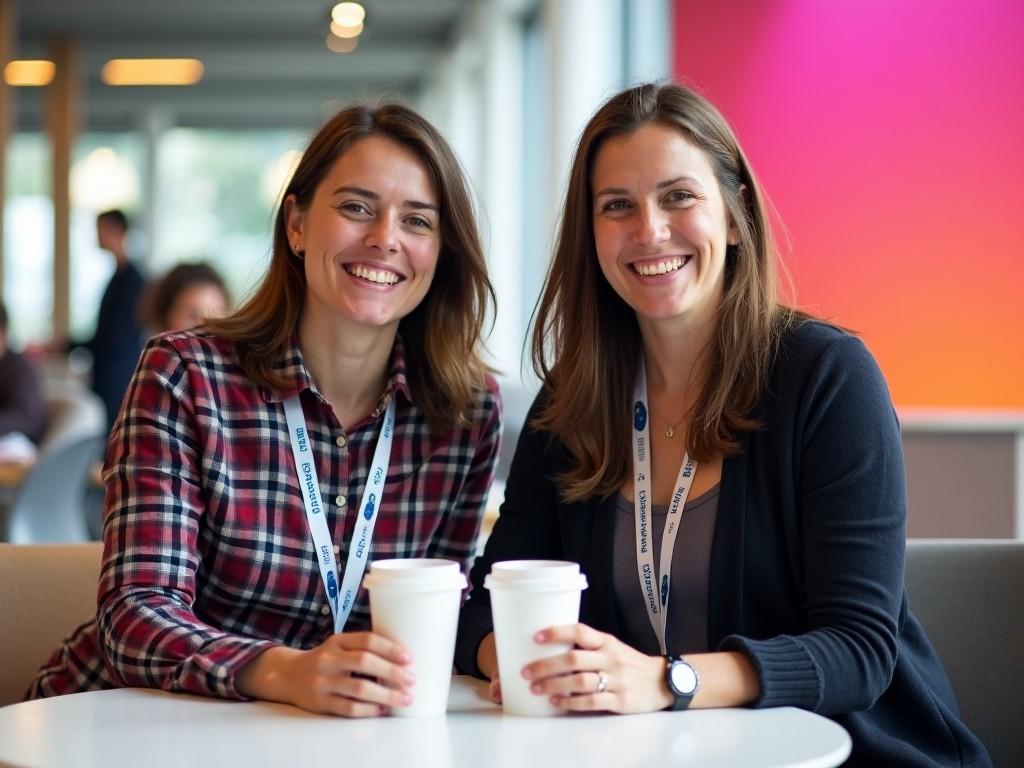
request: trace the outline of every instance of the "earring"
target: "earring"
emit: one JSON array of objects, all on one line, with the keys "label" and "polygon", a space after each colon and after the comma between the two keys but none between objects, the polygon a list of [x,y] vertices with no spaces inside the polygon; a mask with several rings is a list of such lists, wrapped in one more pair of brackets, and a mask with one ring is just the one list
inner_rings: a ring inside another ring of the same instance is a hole
[{"label": "earring", "polygon": [[293,247],[293,251],[296,257],[300,259],[304,258],[304,250],[301,249],[297,242]]}]

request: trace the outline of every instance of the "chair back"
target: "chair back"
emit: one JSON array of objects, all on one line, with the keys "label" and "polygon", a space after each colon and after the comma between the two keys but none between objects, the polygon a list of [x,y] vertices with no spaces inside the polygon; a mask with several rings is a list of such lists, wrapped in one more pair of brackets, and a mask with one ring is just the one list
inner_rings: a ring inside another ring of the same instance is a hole
[{"label": "chair back", "polygon": [[936,540],[921,539],[907,541],[906,578],[910,609],[924,628],[940,658],[956,694],[963,722],[979,737],[989,751],[995,766],[1024,766],[1024,661],[1020,652],[1024,636],[1024,540]]},{"label": "chair back", "polygon": [[84,542],[92,539],[85,500],[91,466],[100,456],[105,440],[103,436],[94,434],[77,438],[48,452],[42,452],[20,487],[7,516],[7,532],[0,539],[19,544]]},{"label": "chair back", "polygon": [[77,626],[95,615],[97,585],[103,546],[98,543],[30,546],[0,543],[0,667],[0,706],[20,701],[38,670],[64,638]]},{"label": "chair back", "polygon": [[107,427],[104,405],[98,396],[78,383],[61,381],[48,381],[45,386],[46,416],[46,428],[39,447],[40,456],[43,457],[85,437],[105,434]]},{"label": "chair back", "polygon": [[501,382],[501,390],[504,426],[501,446],[498,457],[495,479],[503,483],[507,480],[508,474],[519,438],[525,427],[525,421],[537,393],[535,388],[531,388],[515,381],[506,379]]}]

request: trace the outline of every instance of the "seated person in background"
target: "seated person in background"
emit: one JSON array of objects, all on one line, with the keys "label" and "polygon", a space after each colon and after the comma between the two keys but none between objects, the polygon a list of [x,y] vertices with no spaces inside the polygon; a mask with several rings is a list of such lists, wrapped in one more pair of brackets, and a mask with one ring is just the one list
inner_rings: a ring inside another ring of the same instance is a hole
[{"label": "seated person in background", "polygon": [[92,389],[104,403],[109,428],[116,416],[142,349],[143,336],[140,317],[140,302],[146,283],[139,270],[130,260],[127,251],[128,219],[122,211],[115,209],[99,214],[96,221],[98,243],[101,249],[108,251],[115,258],[115,271],[104,292],[98,312],[94,337],[84,346],[92,353]]},{"label": "seated person in background", "polygon": [[474,550],[499,444],[500,408],[496,384],[481,359],[483,324],[493,297],[466,182],[451,148],[428,122],[403,105],[346,108],[323,126],[304,153],[277,210],[270,270],[252,298],[234,314],[200,328],[153,337],[146,348],[111,438],[103,477],[107,488],[97,621],[78,628],[40,672],[29,695],[38,696],[115,686],[141,686],[230,698],[256,698],[291,703],[311,711],[367,717],[408,702],[409,655],[402,647],[371,631],[367,599],[359,584],[368,558],[442,557],[467,565]]},{"label": "seated person in background", "polygon": [[0,437],[19,432],[37,445],[42,439],[46,422],[46,412],[41,383],[38,375],[32,364],[25,356],[10,349],[7,340],[8,318],[6,307],[0,302]]},{"label": "seated person in background", "polygon": [[499,518],[471,574],[472,592],[460,615],[458,667],[495,680],[498,670],[485,576],[495,560],[558,559],[577,561],[590,582],[582,597],[580,623],[541,630],[537,642],[574,644],[575,649],[528,665],[521,671],[535,693],[570,711],[642,712],[691,707],[797,706],[834,718],[852,735],[850,766],[988,766],[986,750],[960,720],[951,686],[919,623],[909,611],[904,579],[906,500],[900,431],[883,377],[871,355],[857,337],[777,303],[774,252],[762,190],[730,127],[714,107],[691,90],[670,84],[637,86],[610,98],[585,127],[574,158],[557,246],[538,308],[533,338],[533,359],[543,384],[515,453]]},{"label": "seated person in background", "polygon": [[202,324],[205,320],[221,318],[227,313],[231,303],[230,295],[222,276],[206,262],[183,262],[174,266],[158,281],[150,287],[146,297],[146,322],[153,333],[183,330]]}]

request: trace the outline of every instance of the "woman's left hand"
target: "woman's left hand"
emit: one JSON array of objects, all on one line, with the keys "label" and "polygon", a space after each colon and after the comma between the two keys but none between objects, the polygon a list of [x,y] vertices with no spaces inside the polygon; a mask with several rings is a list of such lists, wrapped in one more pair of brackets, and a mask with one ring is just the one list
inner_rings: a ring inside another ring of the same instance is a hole
[{"label": "woman's left hand", "polygon": [[559,643],[575,645],[573,649],[565,653],[534,662],[523,668],[522,675],[531,682],[531,690],[535,695],[548,695],[553,705],[572,711],[607,711],[619,713],[637,713],[661,710],[670,705],[673,699],[665,683],[665,660],[659,656],[647,656],[609,634],[602,633],[584,624],[575,624],[544,629],[536,634],[535,639],[538,644]]}]

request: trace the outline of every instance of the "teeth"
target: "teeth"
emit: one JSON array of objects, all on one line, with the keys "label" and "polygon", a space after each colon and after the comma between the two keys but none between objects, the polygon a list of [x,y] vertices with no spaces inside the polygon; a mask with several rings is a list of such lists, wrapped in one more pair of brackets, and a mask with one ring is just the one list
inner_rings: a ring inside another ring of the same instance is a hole
[{"label": "teeth", "polygon": [[377,270],[369,269],[361,265],[354,266],[356,267],[347,268],[350,274],[378,284],[387,285],[394,285],[400,280],[399,276],[395,273],[385,270]]},{"label": "teeth", "polygon": [[644,276],[655,276],[665,274],[680,269],[683,265],[683,259],[677,257],[654,264],[634,264],[635,271]]}]

